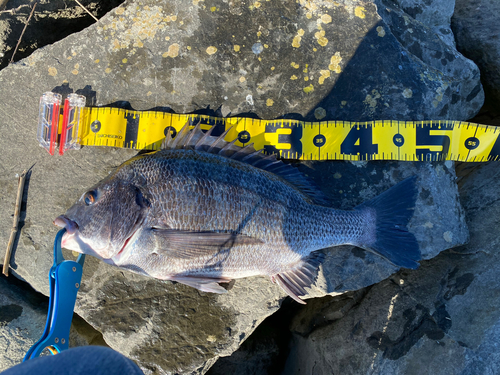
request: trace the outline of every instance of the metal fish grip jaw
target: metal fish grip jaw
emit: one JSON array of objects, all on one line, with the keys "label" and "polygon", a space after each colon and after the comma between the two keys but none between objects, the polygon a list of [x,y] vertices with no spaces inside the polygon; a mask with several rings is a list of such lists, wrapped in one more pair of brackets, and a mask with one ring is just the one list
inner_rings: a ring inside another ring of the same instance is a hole
[{"label": "metal fish grip jaw", "polygon": [[66,229],[62,229],[57,234],[54,243],[54,262],[49,272],[50,292],[50,297],[48,315],[44,332],[39,341],[33,345],[24,357],[23,362],[29,359],[36,358],[47,348],[53,355],[69,348],[69,336],[74,307],[78,291],[80,287],[85,256],[84,254],[79,255],[77,261],[65,260],[61,250],[61,241]]}]

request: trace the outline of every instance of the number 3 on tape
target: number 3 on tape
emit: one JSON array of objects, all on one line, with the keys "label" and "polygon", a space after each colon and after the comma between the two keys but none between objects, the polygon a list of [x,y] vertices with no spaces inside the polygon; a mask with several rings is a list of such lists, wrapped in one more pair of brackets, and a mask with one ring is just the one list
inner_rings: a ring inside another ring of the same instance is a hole
[{"label": "number 3 on tape", "polygon": [[176,114],[153,111],[135,111],[116,108],[85,107],[85,97],[71,93],[64,101],[63,116],[60,115],[61,95],[49,92],[43,95],[40,102],[38,137],[40,144],[53,155],[58,144],[60,156],[66,151],[84,146],[106,146],[137,149],[158,150],[167,130],[174,136],[187,123],[194,125],[200,123],[204,131],[215,125],[212,135],[219,135],[230,128],[225,140],[237,139],[236,144],[242,146],[254,143],[255,149],[262,149],[266,153],[275,153],[282,158],[302,160],[390,160],[423,161],[451,160],[462,161],[481,161],[498,160],[500,156],[500,131],[497,127],[458,121],[405,121],[381,120],[365,122],[328,121],[315,123],[292,120],[265,120],[235,117],[222,118],[193,114]]}]

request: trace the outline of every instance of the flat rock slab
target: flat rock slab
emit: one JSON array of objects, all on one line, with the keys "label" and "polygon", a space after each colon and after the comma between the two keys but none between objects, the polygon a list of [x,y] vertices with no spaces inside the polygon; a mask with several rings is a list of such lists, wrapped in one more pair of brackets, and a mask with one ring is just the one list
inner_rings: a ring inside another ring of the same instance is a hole
[{"label": "flat rock slab", "polygon": [[[136,110],[168,105],[180,113],[210,106],[226,113],[254,112],[263,117],[272,118],[294,113],[311,118],[360,120],[374,118],[421,119],[468,118],[482,104],[482,91],[475,66],[458,54],[451,53],[445,68],[439,61],[425,62],[432,48],[447,51],[451,48],[439,40],[416,57],[409,52],[404,43],[416,43],[408,33],[397,35],[390,30],[405,23],[402,11],[384,9],[384,22],[371,2],[348,2],[339,6],[329,2],[284,3],[256,2],[251,7],[214,1],[157,3],[146,1],[141,3],[128,2],[86,30],[36,52],[30,57],[1,71],[0,182],[3,193],[0,197],[0,242],[7,243],[11,227],[17,184],[16,174],[36,163],[27,186],[23,207],[22,228],[11,264],[15,273],[44,294],[49,294],[47,273],[52,263],[52,242],[57,230],[52,224],[53,219],[67,210],[87,188],[107,176],[111,169],[136,154],[129,150],[87,147],[60,157],[50,157],[36,142],[36,131],[38,99],[43,92],[56,88],[61,91],[82,90],[94,104],[104,105],[127,99]],[[182,285],[165,283],[120,271],[89,257],[86,261],[76,312],[102,333],[108,344],[135,360],[147,371],[171,373],[203,373],[218,357],[231,354],[263,319],[278,309],[285,293],[265,279],[258,277],[236,281],[226,295],[206,294]],[[419,175],[419,200],[410,227],[420,242],[424,259],[431,258],[441,251],[464,243],[468,236],[459,204],[452,165],[430,164],[329,162],[300,165],[330,197],[336,207],[349,209],[413,174]],[[358,289],[382,280],[397,270],[390,264],[358,249],[344,247],[327,251],[328,255],[311,297]],[[415,37],[424,37],[424,25],[414,24]]]},{"label": "flat rock slab", "polygon": [[251,4],[218,0],[157,2],[149,0],[141,2],[128,1],[90,27],[32,55],[24,62],[10,68],[7,76],[0,81],[2,87],[23,86],[48,90],[64,85],[62,92],[73,90],[95,95],[93,104],[102,105],[127,100],[133,108],[140,110],[164,105],[177,112],[184,113],[207,108],[220,108],[223,115],[252,112],[263,118],[274,118],[279,116],[304,117],[309,120],[330,119],[357,121],[386,118],[403,120],[448,119],[464,120],[472,117],[480,108],[484,98],[477,67],[425,26],[389,3],[351,0],[343,2],[316,1],[298,2],[289,0],[277,2],[264,1]]},{"label": "flat rock slab", "polygon": [[495,374],[500,364],[500,357],[498,353],[498,335],[500,331],[500,309],[498,269],[499,260],[497,227],[500,214],[499,189],[499,170],[497,164],[492,163],[471,173],[461,188],[462,199],[470,231],[470,242],[465,246],[443,253],[431,260],[424,262],[418,271],[403,271],[365,291],[362,295],[356,295],[343,299],[319,300],[315,306],[309,306],[296,316],[292,325],[294,336],[291,352],[284,373],[291,374],[305,374],[313,372],[353,374],[365,373],[380,374],[394,373],[457,374]]}]

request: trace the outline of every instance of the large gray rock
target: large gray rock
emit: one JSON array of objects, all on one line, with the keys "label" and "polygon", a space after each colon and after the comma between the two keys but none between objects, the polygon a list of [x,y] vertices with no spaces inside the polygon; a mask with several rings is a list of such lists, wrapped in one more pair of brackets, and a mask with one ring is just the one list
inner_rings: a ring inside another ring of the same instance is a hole
[{"label": "large gray rock", "polygon": [[448,45],[453,46],[455,42],[453,34],[450,25],[455,5],[455,0],[386,0],[385,3],[394,3],[409,16],[428,27]]},{"label": "large gray rock", "polygon": [[446,118],[464,120],[473,116],[480,108],[483,98],[477,67],[434,34],[431,29],[389,4],[350,0],[343,3],[316,1],[298,4],[294,1],[243,3],[228,3],[221,0],[192,2],[180,1],[161,3],[151,0],[140,3],[127,2],[85,30],[32,55],[27,61],[12,68],[10,75],[23,76],[26,69],[38,71],[37,82],[48,90],[67,82],[71,90],[96,91],[96,105],[128,100],[134,109],[145,109],[157,106],[168,106],[178,112],[188,112],[209,106],[221,109],[223,114],[253,112],[264,118],[295,114],[311,119],[365,120],[387,118],[414,120]]},{"label": "large gray rock", "polygon": [[[127,99],[137,110],[167,104],[180,113],[207,106],[222,107],[223,113],[253,111],[264,117],[276,117],[293,112],[312,117],[321,99],[327,118],[364,119],[377,117],[398,118],[449,118],[466,119],[483,101],[475,66],[459,55],[453,55],[445,67],[437,60],[430,60],[427,48],[417,58],[403,46],[431,34],[422,24],[415,25],[415,39],[391,30],[404,24],[404,14],[398,10],[383,10],[384,16],[392,15],[390,22],[381,20],[372,2],[352,2],[334,6],[328,2],[310,2],[306,4],[262,2],[249,7],[221,2],[172,2],[160,4],[151,0],[142,3],[128,2],[88,29],[38,51],[28,58],[1,71],[0,178],[3,193],[0,199],[0,242],[6,243],[11,226],[17,183],[16,174],[36,163],[27,188],[23,225],[11,264],[14,273],[48,295],[47,273],[52,263],[51,247],[56,230],[51,221],[70,207],[86,188],[105,177],[112,168],[136,154],[129,150],[87,147],[60,157],[51,157],[36,144],[37,98],[46,90],[83,90],[95,104],[106,104]],[[236,281],[226,295],[206,294],[182,285],[161,282],[118,270],[89,257],[86,262],[76,312],[101,332],[109,345],[136,360],[144,370],[161,373],[202,373],[219,357],[231,354],[263,319],[277,310],[285,294],[268,280],[258,277]],[[410,226],[420,242],[424,259],[432,258],[441,251],[465,243],[467,233],[457,196],[452,164],[358,163],[329,162],[300,165],[332,199],[336,207],[349,208],[376,195],[405,177],[417,173],[420,179],[418,204]],[[328,249],[328,255],[310,297],[358,289],[382,280],[395,272],[396,268],[376,257],[354,248]],[[445,51],[451,48],[437,39],[432,48]],[[319,73],[322,69],[331,75],[320,82]],[[365,61],[376,62],[368,72]]]},{"label": "large gray rock", "polygon": [[500,365],[500,357],[498,353],[498,335],[500,328],[500,308],[498,269],[500,258],[498,250],[499,241],[497,228],[500,214],[498,167],[494,162],[471,172],[464,182],[461,191],[471,237],[467,245],[441,254],[435,258],[426,262],[416,271],[403,271],[351,298],[339,298],[318,300],[315,306],[307,306],[295,318],[292,324],[294,338],[284,374],[332,373],[355,374],[363,373],[380,374],[394,373],[417,374],[496,374]]},{"label": "large gray rock", "polygon": [[500,14],[500,3],[497,1],[485,0],[456,0],[455,11],[452,20],[452,27],[456,40],[458,49],[465,55],[476,63],[481,70],[482,80],[484,85],[488,90],[493,100],[500,101],[500,25],[498,22],[498,14]]}]

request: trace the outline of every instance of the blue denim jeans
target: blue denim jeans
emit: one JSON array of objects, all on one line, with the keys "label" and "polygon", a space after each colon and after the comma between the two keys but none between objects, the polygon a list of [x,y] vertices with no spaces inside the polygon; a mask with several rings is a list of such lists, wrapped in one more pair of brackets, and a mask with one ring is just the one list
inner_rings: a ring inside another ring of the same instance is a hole
[{"label": "blue denim jeans", "polygon": [[81,375],[98,375],[102,374],[111,375],[144,375],[143,373],[135,363],[121,354],[107,347],[93,346],[86,346],[69,349],[55,355],[40,357],[29,360],[4,371],[0,375],[64,375],[68,374]]}]

